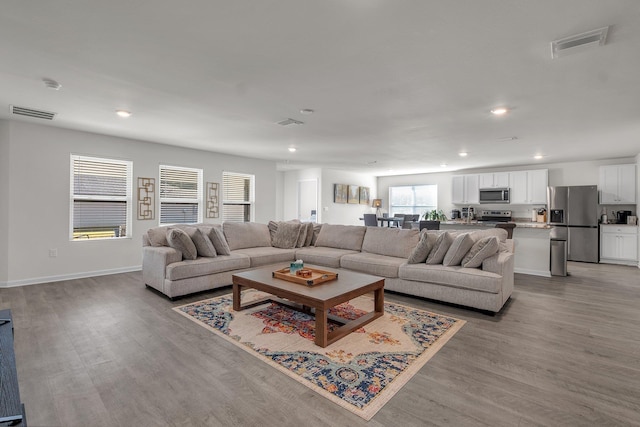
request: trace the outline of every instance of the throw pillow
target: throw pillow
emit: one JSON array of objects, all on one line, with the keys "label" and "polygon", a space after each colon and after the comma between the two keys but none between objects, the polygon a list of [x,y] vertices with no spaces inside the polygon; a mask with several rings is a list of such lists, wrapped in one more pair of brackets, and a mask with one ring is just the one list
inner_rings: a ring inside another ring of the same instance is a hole
[{"label": "throw pillow", "polygon": [[420,235],[420,239],[418,243],[411,253],[408,259],[408,264],[412,264],[423,263],[425,262],[437,239],[438,235],[434,233],[428,233],[428,230],[424,229]]},{"label": "throw pillow", "polygon": [[306,247],[310,246],[314,235],[314,227],[315,223],[310,222],[306,224],[306,236],[304,244],[305,248]]},{"label": "throw pillow", "polygon": [[462,260],[462,266],[466,268],[476,268],[481,266],[484,260],[498,252],[499,246],[499,242],[497,237],[493,236],[494,237],[486,237],[479,240],[473,245],[470,251],[466,254]]},{"label": "throw pillow", "polygon": [[158,247],[164,246],[168,246],[167,237],[167,227],[156,227],[148,230],[147,233],[151,246]]},{"label": "throw pillow", "polygon": [[167,239],[169,246],[181,252],[183,259],[194,260],[197,258],[197,250],[194,243],[186,232],[181,229],[173,228],[168,230],[167,235]]},{"label": "throw pillow", "polygon": [[215,248],[210,239],[201,229],[193,227],[186,227],[185,231],[189,236],[194,244],[196,248],[198,255],[204,257],[216,257],[217,255]]},{"label": "throw pillow", "polygon": [[301,225],[300,223],[286,222],[280,222],[276,231],[273,238],[272,245],[273,247],[285,249],[290,249],[295,248],[299,238]]},{"label": "throw pillow", "polygon": [[426,260],[426,264],[441,264],[449,248],[453,242],[453,236],[448,232],[444,232],[439,235],[435,243]]},{"label": "throw pillow", "polygon": [[310,245],[315,247],[317,239],[322,227],[322,224],[314,224],[313,228],[313,232],[312,239]]},{"label": "throw pillow", "polygon": [[296,244],[296,248],[299,248],[304,246],[306,240],[307,234],[307,224],[309,223],[299,223],[300,228],[299,231],[298,239]]},{"label": "throw pillow", "polygon": [[453,242],[447,252],[443,260],[443,265],[448,266],[454,266],[459,265],[464,257],[474,244],[474,241],[470,233],[463,233],[456,236]]},{"label": "throw pillow", "polygon": [[218,255],[230,255],[231,253],[230,249],[223,232],[222,228],[218,227],[213,227],[209,233],[209,237]]},{"label": "throw pillow", "polygon": [[268,227],[272,244],[273,244],[275,234],[278,228],[278,222],[272,220],[268,222]]}]

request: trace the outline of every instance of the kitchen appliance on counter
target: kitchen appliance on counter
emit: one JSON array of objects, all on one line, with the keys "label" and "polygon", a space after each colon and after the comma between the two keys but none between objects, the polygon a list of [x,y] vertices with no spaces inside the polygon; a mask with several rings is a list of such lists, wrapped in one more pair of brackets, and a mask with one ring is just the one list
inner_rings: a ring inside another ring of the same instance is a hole
[{"label": "kitchen appliance on counter", "polygon": [[616,223],[619,224],[627,224],[627,218],[632,215],[632,211],[628,210],[621,210],[616,212]]},{"label": "kitchen appliance on counter", "polygon": [[510,192],[509,188],[481,188],[479,191],[479,202],[482,204],[506,204],[510,203]]},{"label": "kitchen appliance on counter", "polygon": [[453,209],[451,212],[451,219],[453,220],[460,219],[461,217],[461,213],[459,209]]},{"label": "kitchen appliance on counter", "polygon": [[567,253],[567,260],[597,263],[599,259],[598,253],[599,245],[598,218],[598,192],[596,186],[559,186],[557,187],[548,187],[548,222],[552,227],[551,232],[552,248],[554,242],[566,241]]},{"label": "kitchen appliance on counter", "polygon": [[461,218],[464,219],[468,219],[472,220],[475,219],[475,211],[473,207],[463,207],[461,210]]},{"label": "kitchen appliance on counter", "polygon": [[491,223],[492,222],[496,223],[501,222],[508,222],[512,220],[512,211],[508,210],[482,210],[478,219],[479,222],[487,222]]}]

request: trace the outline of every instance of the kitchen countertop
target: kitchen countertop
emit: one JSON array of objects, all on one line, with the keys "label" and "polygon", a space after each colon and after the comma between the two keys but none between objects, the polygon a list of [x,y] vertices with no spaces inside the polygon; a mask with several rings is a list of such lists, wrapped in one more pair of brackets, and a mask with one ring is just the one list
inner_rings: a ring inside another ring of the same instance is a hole
[{"label": "kitchen countertop", "polygon": [[600,225],[612,226],[629,227],[638,227],[638,225],[636,224],[618,223],[620,224],[614,223],[600,223]]},{"label": "kitchen countertop", "polygon": [[[442,221],[440,225],[452,225],[465,227],[466,226],[485,227],[490,228],[494,228],[497,222],[486,222],[474,220],[468,223],[466,220],[449,220],[447,221]],[[548,229],[553,228],[545,223],[532,222],[528,221],[522,221],[515,218],[512,222],[516,223],[516,228],[523,228]]]}]

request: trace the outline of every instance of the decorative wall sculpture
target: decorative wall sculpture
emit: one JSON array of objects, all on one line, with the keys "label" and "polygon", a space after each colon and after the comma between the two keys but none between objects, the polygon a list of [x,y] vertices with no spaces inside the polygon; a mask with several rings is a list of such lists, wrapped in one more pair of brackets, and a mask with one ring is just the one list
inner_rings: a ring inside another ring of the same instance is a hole
[{"label": "decorative wall sculpture", "polygon": [[137,202],[138,206],[137,215],[137,220],[151,220],[155,219],[155,178],[146,178],[138,177],[137,194]]},{"label": "decorative wall sculpture", "polygon": [[219,218],[219,183],[207,182],[206,210],[205,210],[207,218]]}]

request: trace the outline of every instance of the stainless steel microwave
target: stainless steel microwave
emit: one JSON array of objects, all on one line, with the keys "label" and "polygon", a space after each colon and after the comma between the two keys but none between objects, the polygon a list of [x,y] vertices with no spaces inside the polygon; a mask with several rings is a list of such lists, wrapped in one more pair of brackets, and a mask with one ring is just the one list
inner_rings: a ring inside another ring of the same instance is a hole
[{"label": "stainless steel microwave", "polygon": [[510,188],[487,188],[485,189],[479,189],[479,200],[481,204],[506,204],[510,203]]}]

